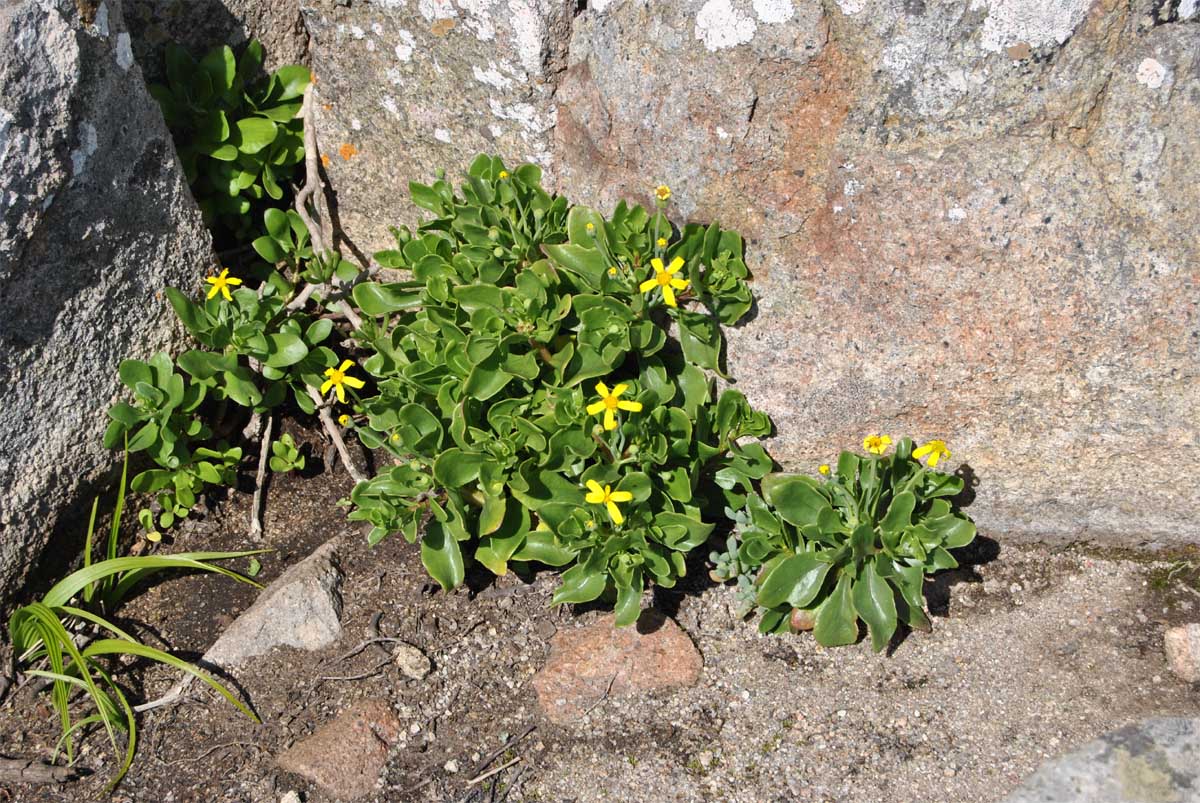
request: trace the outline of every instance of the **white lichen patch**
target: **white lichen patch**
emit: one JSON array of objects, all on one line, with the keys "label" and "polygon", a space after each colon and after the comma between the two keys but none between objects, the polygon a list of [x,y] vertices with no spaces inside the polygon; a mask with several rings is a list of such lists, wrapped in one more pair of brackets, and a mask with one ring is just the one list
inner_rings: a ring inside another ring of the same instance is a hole
[{"label": "white lichen patch", "polygon": [[84,121],[81,126],[81,134],[79,147],[71,151],[70,156],[73,176],[79,176],[85,169],[88,161],[98,148],[97,130],[91,123]]},{"label": "white lichen patch", "polygon": [[96,8],[93,24],[95,29],[100,36],[104,37],[108,37],[109,33],[109,11],[107,5],[103,2]]},{"label": "white lichen patch", "polygon": [[400,115],[399,109],[395,98],[390,95],[385,95],[380,99],[380,104],[385,111],[394,118],[399,119]]},{"label": "white lichen patch", "polygon": [[356,25],[352,25],[350,28],[350,31],[353,37],[358,40],[365,38],[366,33],[364,29]]},{"label": "white lichen patch", "polygon": [[451,144],[453,140],[451,133],[448,129],[438,128],[434,132],[434,138],[438,141],[447,144]]},{"label": "white lichen patch", "polygon": [[863,11],[866,5],[866,0],[837,0],[837,5],[844,14],[851,16],[859,13]]},{"label": "white lichen patch", "polygon": [[597,13],[604,13],[611,7],[617,4],[620,0],[592,0],[588,5],[589,9],[594,11]]},{"label": "white lichen patch", "polygon": [[967,217],[967,213],[965,209],[958,206],[950,208],[947,212],[947,219],[956,224],[964,221]]},{"label": "white lichen patch", "polygon": [[483,70],[477,65],[473,66],[473,74],[476,80],[493,88],[503,90],[510,88],[514,84],[513,80],[501,73],[494,62],[489,62],[488,70]]},{"label": "white lichen patch", "polygon": [[847,197],[852,197],[858,194],[862,190],[863,186],[861,182],[855,179],[850,179],[844,183],[843,190],[843,194]]},{"label": "white lichen patch", "polygon": [[465,27],[481,41],[490,41],[495,38],[496,30],[491,13],[494,0],[459,0],[458,5],[466,14]]},{"label": "white lichen patch", "polygon": [[120,32],[116,38],[115,57],[117,65],[126,72],[133,65],[134,59],[131,47],[131,38],[129,32]]},{"label": "white lichen patch", "polygon": [[411,32],[401,29],[398,34],[399,42],[395,48],[396,57],[402,62],[406,62],[410,61],[413,55],[416,44],[415,38]]},{"label": "white lichen patch", "polygon": [[750,42],[753,38],[757,29],[755,20],[739,9],[735,8],[729,0],[708,0],[697,14],[695,25],[695,39],[703,42],[707,50],[711,52],[736,46]]},{"label": "white lichen patch", "polygon": [[1197,14],[1197,11],[1200,10],[1200,0],[1182,0],[1179,5],[1178,12],[1178,16],[1181,21],[1185,21],[1190,19]]},{"label": "white lichen patch", "polygon": [[795,11],[792,0],[754,0],[753,7],[759,22],[763,24],[777,24],[786,22],[794,16]]},{"label": "white lichen patch", "polygon": [[988,14],[984,21],[981,40],[982,49],[991,52],[999,52],[1008,47],[1024,43],[1033,48],[1051,45],[1061,45],[1068,39],[1086,15],[1092,0],[989,0],[987,4]]},{"label": "white lichen patch", "polygon": [[437,20],[455,18],[459,16],[452,0],[419,0],[418,9],[428,22],[432,22]]},{"label": "white lichen patch", "polygon": [[524,68],[532,75],[538,76],[542,74],[544,43],[547,32],[543,17],[535,3],[528,0],[508,0],[509,17],[508,22],[517,50],[518,59]]},{"label": "white lichen patch", "polygon": [[1167,76],[1168,70],[1163,64],[1152,58],[1146,58],[1139,65],[1136,72],[1136,78],[1138,82],[1152,89],[1157,89],[1162,86]]}]

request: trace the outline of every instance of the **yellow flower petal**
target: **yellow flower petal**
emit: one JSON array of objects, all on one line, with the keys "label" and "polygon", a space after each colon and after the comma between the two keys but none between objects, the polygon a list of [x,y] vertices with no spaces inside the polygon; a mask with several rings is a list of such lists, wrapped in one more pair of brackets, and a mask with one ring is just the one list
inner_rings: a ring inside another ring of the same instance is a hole
[{"label": "yellow flower petal", "polygon": [[365,384],[362,380],[349,376],[344,376],[343,382],[350,387],[356,389],[362,389]]},{"label": "yellow flower petal", "polygon": [[354,365],[353,361],[349,359],[345,359],[341,365],[338,369],[339,372],[344,372]]},{"label": "yellow flower petal", "polygon": [[220,289],[222,294],[226,301],[232,301],[232,297],[229,289],[227,284],[222,284]]},{"label": "yellow flower petal", "polygon": [[634,495],[630,492],[624,491],[612,491],[608,497],[614,502],[618,502],[622,503],[632,501]]},{"label": "yellow flower petal", "polygon": [[[214,283],[213,285],[207,294],[207,298],[211,299],[215,297],[221,289],[220,285]],[[211,278],[207,281],[213,281]]]},{"label": "yellow flower petal", "polygon": [[657,257],[651,258],[651,265],[653,269],[657,272],[662,272],[664,269],[664,265],[661,259]]},{"label": "yellow flower petal", "polygon": [[619,525],[623,524],[624,518],[616,504],[610,500],[607,503],[607,509],[614,524]]},{"label": "yellow flower petal", "polygon": [[320,393],[322,396],[325,395],[334,384],[333,379],[325,381],[320,388]]},{"label": "yellow flower petal", "polygon": [[627,383],[618,383],[613,389],[611,395],[614,397],[622,395],[629,387]]},{"label": "yellow flower petal", "polygon": [[631,412],[641,412],[644,406],[639,402],[621,400],[617,405],[619,409]]},{"label": "yellow flower petal", "polygon": [[586,407],[586,411],[588,415],[596,415],[606,408],[605,402],[602,400],[591,404]]},{"label": "yellow flower petal", "polygon": [[609,390],[607,386],[604,382],[598,382],[595,387],[595,391],[602,397],[607,397],[611,395]]},{"label": "yellow flower petal", "polygon": [[593,480],[588,480],[585,484],[589,491],[595,494],[599,494],[603,498],[603,489],[597,481]]},{"label": "yellow flower petal", "polygon": [[229,277],[226,281],[227,284],[234,286],[238,286],[243,284],[243,281],[241,279],[234,277]]},{"label": "yellow flower petal", "polygon": [[664,285],[662,288],[664,301],[668,307],[677,307],[674,291],[670,285]]},{"label": "yellow flower petal", "polygon": [[658,286],[657,278],[650,278],[643,282],[639,286],[639,291],[643,293],[651,291]]},{"label": "yellow flower petal", "polygon": [[605,430],[611,431],[617,427],[615,416],[611,409],[606,409],[604,412],[603,424]]},{"label": "yellow flower petal", "polygon": [[670,282],[670,286],[679,290],[685,290],[689,285],[689,280],[681,278],[672,278]]},{"label": "yellow flower petal", "polygon": [[684,264],[684,260],[680,257],[675,257],[670,264],[666,268],[666,273],[673,274],[679,270]]},{"label": "yellow flower petal", "polygon": [[344,388],[342,384],[335,384],[334,389],[337,397],[340,403],[345,403],[345,392]]}]

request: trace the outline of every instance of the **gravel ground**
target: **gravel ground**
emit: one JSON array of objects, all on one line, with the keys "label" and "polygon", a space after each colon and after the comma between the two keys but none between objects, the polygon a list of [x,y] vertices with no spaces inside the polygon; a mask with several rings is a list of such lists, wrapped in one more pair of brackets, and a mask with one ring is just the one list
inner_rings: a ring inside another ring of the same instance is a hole
[{"label": "gravel ground", "polygon": [[[1200,715],[1200,697],[1168,672],[1161,647],[1164,626],[1199,619],[1194,562],[980,540],[965,557],[969,566],[940,576],[926,589],[935,629],[908,635],[877,656],[866,643],[826,651],[807,635],[765,637],[736,619],[733,589],[710,584],[700,563],[682,589],[653,599],[689,633],[704,658],[700,682],[690,689],[634,699],[604,699],[572,727],[553,726],[540,715],[530,681],[547,656],[551,635],[593,620],[601,612],[549,608],[555,577],[544,572],[527,585],[509,575],[495,583],[475,574],[454,594],[434,590],[421,570],[416,548],[394,538],[371,550],[332,503],[349,491],[345,475],[313,472],[317,476],[278,478],[268,492],[266,539],[281,552],[263,564],[266,581],[328,539],[337,539],[344,577],[344,634],[336,645],[314,654],[281,648],[236,672],[234,680],[265,720],[259,727],[210,696],[143,716],[141,745],[132,772],[111,799],[119,801],[276,801],[293,789],[308,803],[332,800],[316,787],[275,767],[275,756],[360,698],[383,698],[396,710],[406,734],[392,749],[373,801],[396,801],[972,801],[1000,801],[1042,762],[1117,726],[1151,715]],[[200,653],[255,595],[218,577],[184,577],[158,583],[121,612],[150,643],[169,645],[186,656]],[[9,755],[48,755],[57,736],[46,700],[18,694],[0,710],[0,742]],[[32,803],[97,799],[114,764],[106,739],[95,735],[85,742],[80,764],[96,773],[65,787],[0,787],[0,799]],[[234,491],[169,549],[228,549],[244,547],[249,494]],[[367,634],[368,622],[381,611],[383,634],[406,639],[433,659],[434,671],[422,681],[411,681],[370,649],[342,660]],[[521,759],[483,784],[466,785],[477,761],[532,724],[537,728],[500,757]],[[173,673],[133,665],[127,674],[133,695],[148,700],[172,685]]]}]

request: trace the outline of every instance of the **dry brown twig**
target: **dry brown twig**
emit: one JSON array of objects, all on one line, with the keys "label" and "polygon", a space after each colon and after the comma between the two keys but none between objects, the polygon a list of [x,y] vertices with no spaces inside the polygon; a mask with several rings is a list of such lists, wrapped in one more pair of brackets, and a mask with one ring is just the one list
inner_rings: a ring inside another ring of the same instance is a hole
[{"label": "dry brown twig", "polygon": [[255,488],[252,500],[250,514],[250,539],[257,543],[262,541],[263,536],[262,513],[262,499],[266,470],[269,459],[268,455],[270,447],[273,427],[273,416],[268,414],[261,439],[259,461],[255,482]]},{"label": "dry brown twig", "polygon": [[0,758],[0,781],[40,784],[53,783],[64,783],[72,780],[75,774],[74,770],[69,767],[44,764],[36,759],[24,759]]},{"label": "dry brown twig", "polygon": [[356,483],[364,481],[365,477],[356,467],[351,459],[347,448],[327,406],[316,389],[308,385],[307,390],[309,396],[317,406],[317,412],[327,434],[333,442],[344,465],[349,473]]}]

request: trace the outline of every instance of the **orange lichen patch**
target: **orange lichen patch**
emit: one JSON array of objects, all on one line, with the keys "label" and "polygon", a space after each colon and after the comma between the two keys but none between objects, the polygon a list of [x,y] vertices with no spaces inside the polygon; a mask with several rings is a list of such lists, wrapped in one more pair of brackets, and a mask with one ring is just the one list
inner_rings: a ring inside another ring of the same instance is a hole
[{"label": "orange lichen patch", "polygon": [[328,111],[332,109],[332,105],[330,104],[324,104],[323,107],[324,110]]},{"label": "orange lichen patch", "polygon": [[358,149],[351,143],[345,143],[340,146],[338,151],[343,160],[350,160],[351,158],[359,153]]},{"label": "orange lichen patch", "polygon": [[431,32],[435,35],[440,37],[445,35],[455,27],[455,21],[452,19],[441,19],[434,22],[431,27]]},{"label": "orange lichen patch", "polygon": [[1024,60],[1030,58],[1032,54],[1032,47],[1027,43],[1019,43],[1006,48],[1006,53],[1012,60]]},{"label": "orange lichen patch", "polygon": [[317,82],[317,76],[316,78],[315,72],[310,71],[310,83],[314,84],[314,86]]},{"label": "orange lichen patch", "polygon": [[330,157],[326,154],[321,154],[320,159],[321,157],[321,162],[323,166],[328,167],[331,163]]}]

